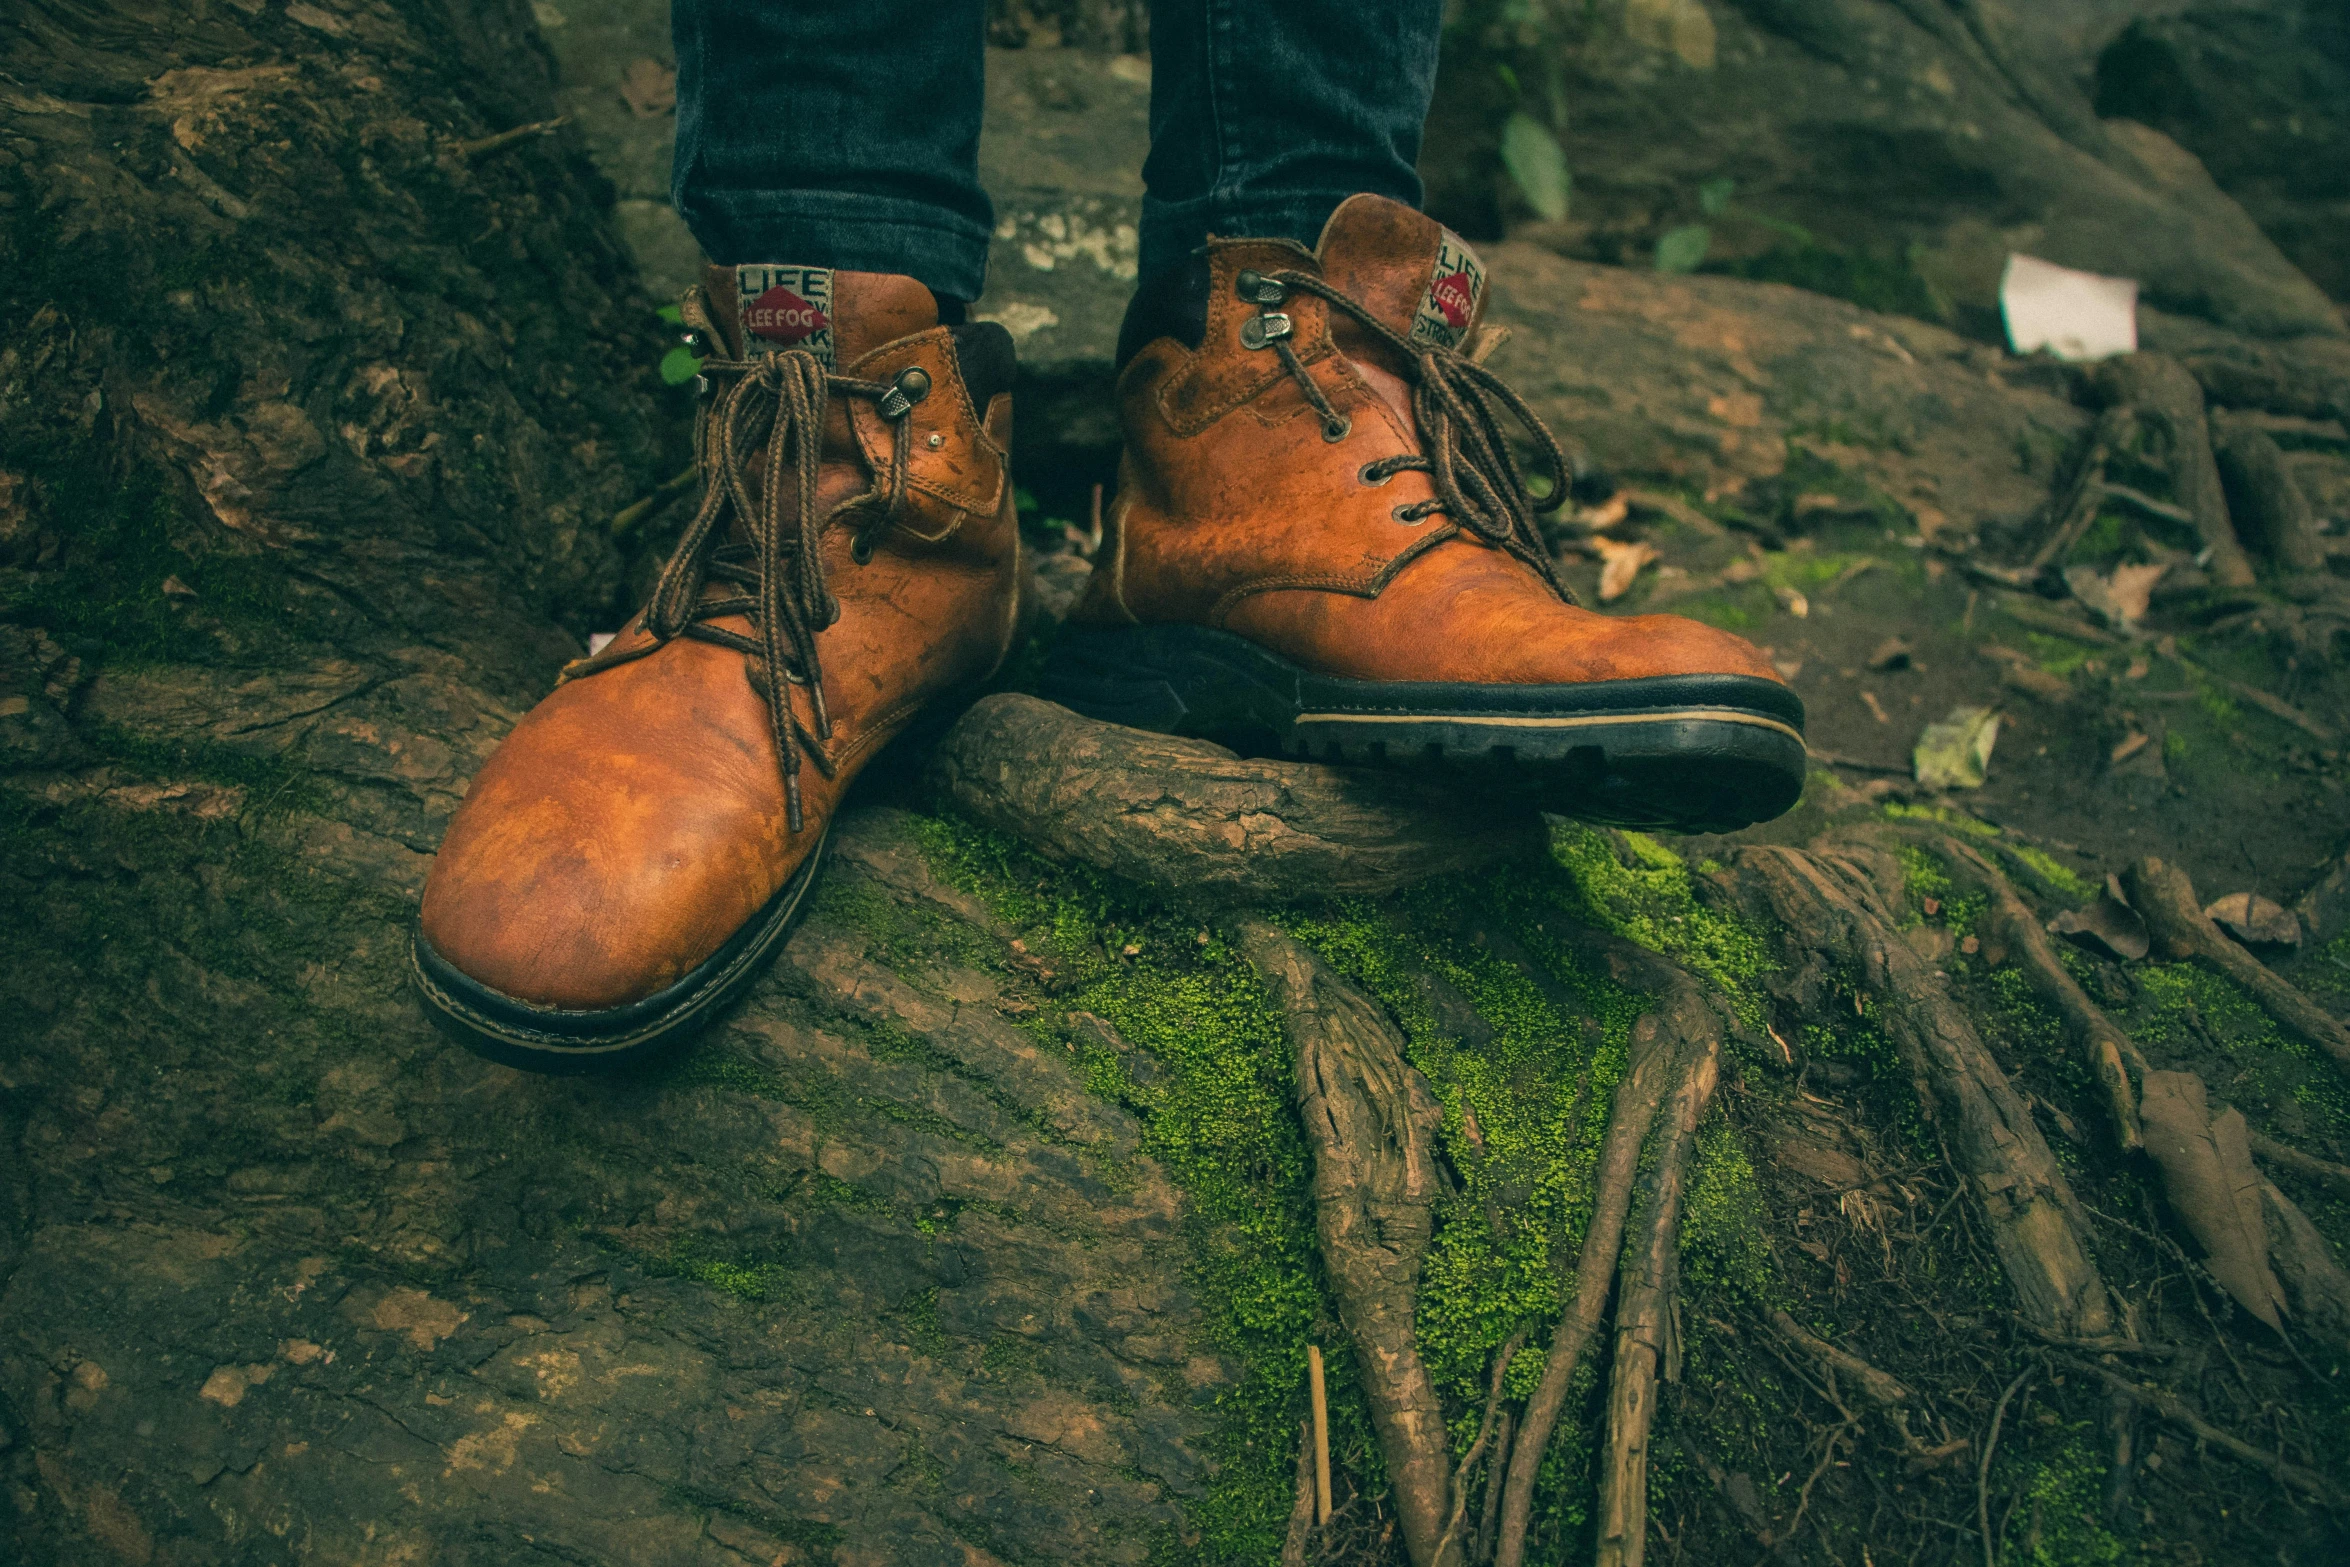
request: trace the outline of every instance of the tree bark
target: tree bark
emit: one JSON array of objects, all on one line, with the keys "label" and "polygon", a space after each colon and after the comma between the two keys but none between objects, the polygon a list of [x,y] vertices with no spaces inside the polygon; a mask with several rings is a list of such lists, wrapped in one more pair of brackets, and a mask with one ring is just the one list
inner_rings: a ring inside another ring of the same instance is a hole
[{"label": "tree bark", "polygon": [[1459,874],[1544,853],[1543,829],[1532,811],[1469,811],[1451,790],[1406,776],[1269,759],[1244,759],[1212,743],[1105,724],[1032,696],[1008,693],[983,698],[958,722],[939,747],[930,775],[947,799],[975,819],[1021,836],[1051,859],[1083,863],[1197,903],[1252,906],[1385,894],[1439,874]]},{"label": "tree bark", "polygon": [[1312,952],[1261,919],[1243,919],[1236,927],[1239,945],[1284,1013],[1295,1057],[1299,1109],[1314,1157],[1313,1187],[1322,1252],[1355,1353],[1391,1481],[1407,1550],[1415,1567],[1436,1567],[1449,1499],[1448,1446],[1442,1408],[1417,1350],[1414,1323],[1421,1260],[1433,1233],[1433,1208],[1439,1185],[1433,1141],[1442,1113],[1381,1009],[1331,972]]},{"label": "tree bark", "polygon": [[2215,455],[2234,517],[2240,519],[2247,542],[2286,573],[2314,573],[2326,570],[2326,555],[2309,502],[2294,479],[2276,442],[2263,431],[2244,424],[2224,429]]}]

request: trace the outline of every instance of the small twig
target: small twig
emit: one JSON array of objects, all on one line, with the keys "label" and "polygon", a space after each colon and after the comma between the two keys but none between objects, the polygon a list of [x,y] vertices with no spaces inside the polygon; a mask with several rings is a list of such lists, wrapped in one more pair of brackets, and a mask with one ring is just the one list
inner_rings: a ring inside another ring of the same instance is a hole
[{"label": "small twig", "polygon": [[1831,1432],[1821,1459],[1809,1476],[1800,1491],[1798,1507],[1784,1529],[1773,1531],[1774,1537],[1763,1561],[1794,1540],[1808,1511],[1809,1500],[1818,1481],[1833,1462],[1838,1445],[1852,1430],[1857,1423],[1855,1419],[1848,1419]]},{"label": "small twig", "polygon": [[1907,763],[1897,764],[1875,763],[1814,747],[1808,752],[1812,760],[1845,770],[1897,776],[1909,776],[1913,771],[1913,766]]},{"label": "small twig", "polygon": [[1332,1499],[1325,1372],[1323,1357],[1319,1346],[1309,1345],[1307,1350],[1314,1460],[1314,1478],[1317,1521],[1326,1528],[1332,1515]]},{"label": "small twig", "polygon": [[2254,1130],[2249,1139],[2252,1150],[2266,1160],[2304,1177],[2330,1184],[2339,1194],[2350,1195],[2350,1167],[2319,1159],[2268,1137]]},{"label": "small twig", "polygon": [[1873,1403],[1888,1411],[1896,1410],[1913,1399],[1914,1395],[1906,1385],[1857,1356],[1813,1335],[1782,1309],[1773,1309],[1769,1318],[1772,1326],[1790,1342],[1853,1382]]},{"label": "small twig", "polygon": [[526,124],[486,137],[458,142],[454,151],[462,159],[470,163],[526,139],[552,134],[570,121],[569,115],[561,115],[552,119]]},{"label": "small twig", "polygon": [[1316,1483],[1315,1444],[1311,1419],[1301,1422],[1296,1469],[1295,1498],[1281,1557],[1281,1567],[1305,1567],[1307,1550],[1315,1522],[1317,1501],[1320,1495]]},{"label": "small twig", "polygon": [[1500,1406],[1504,1378],[1510,1363],[1525,1340],[1526,1332],[1522,1328],[1505,1342],[1498,1353],[1490,1378],[1489,1394],[1477,1436],[1455,1470],[1452,1483],[1452,1503],[1448,1520],[1432,1559],[1433,1567],[1443,1567],[1467,1512],[1469,1496],[1469,1477],[1484,1453],[1494,1432],[1497,1412]]},{"label": "small twig", "polygon": [[2037,1373],[2037,1367],[2028,1367],[2007,1385],[1996,1405],[1978,1469],[1978,1523],[1983,1544],[1985,1567],[1997,1567],[1996,1542],[1990,1531],[1988,1505],[1988,1476],[2008,1404],[2017,1391]]},{"label": "small twig", "polygon": [[2280,1483],[2302,1491],[2329,1508],[2340,1509],[2344,1504],[2326,1479],[2209,1424],[2187,1402],[2159,1388],[2134,1384],[2113,1371],[2067,1357],[2066,1364],[2101,1380],[2112,1391],[2127,1394],[2203,1442],[2264,1470]]},{"label": "small twig", "polygon": [[2333,728],[2272,693],[2240,681],[2228,679],[2221,681],[2231,695],[2304,732],[2324,746],[2334,746],[2340,737]]},{"label": "small twig", "polygon": [[2108,407],[2098,419],[2072,475],[2062,502],[2052,508],[2054,525],[2029,564],[2034,573],[2058,562],[2094,521],[2102,498],[2104,471],[2113,451],[2127,444],[2135,426],[2135,418],[2126,407]]},{"label": "small twig", "polygon": [[2118,1520],[2126,1506],[2135,1471],[2134,1435],[2136,1404],[2135,1396],[2117,1390],[2112,1393],[2108,1424],[2113,1437],[2113,1455],[2105,1499],[2105,1516],[2109,1522]]},{"label": "small twig", "polygon": [[649,495],[624,508],[612,518],[608,528],[614,537],[623,536],[673,496],[692,485],[699,475],[698,465],[693,465],[662,483]]}]

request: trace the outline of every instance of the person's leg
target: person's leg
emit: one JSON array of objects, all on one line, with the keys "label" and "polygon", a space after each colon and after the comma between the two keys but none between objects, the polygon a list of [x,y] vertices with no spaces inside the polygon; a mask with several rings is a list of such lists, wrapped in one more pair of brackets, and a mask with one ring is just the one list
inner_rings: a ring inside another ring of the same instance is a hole
[{"label": "person's leg", "polygon": [[985,7],[977,0],[675,0],[673,26],[678,68],[678,129],[673,179],[674,202],[709,258],[722,265],[782,263],[914,277],[942,298],[968,302],[980,293],[993,218],[976,172],[983,94]]},{"label": "person's leg", "polygon": [[[1545,521],[1571,494],[1568,458],[1531,408],[1485,365],[1486,268],[1463,239],[1420,211],[1416,159],[1437,60],[1440,0],[1365,7],[1315,0],[1242,10],[1235,0],[1158,0],[1153,11],[1154,87],[1138,292],[1123,327],[1117,394],[1124,440],[1117,488],[1086,593],[1039,678],[1043,694],[1095,718],[1352,764],[1450,771],[1470,799],[1522,802],[1617,825],[1717,832],[1777,816],[1797,800],[1806,774],[1802,705],[1759,649],[1711,626],[1666,615],[1616,617],[1580,608],[1561,577]],[[1407,1508],[1400,1521],[1415,1560],[1435,1552],[1443,1519]],[[1389,1454],[1400,1496],[1442,1495],[1442,1474],[1402,1484],[1409,1453]]]},{"label": "person's leg", "polygon": [[1196,284],[1206,275],[1194,258],[1208,237],[1287,238],[1311,247],[1336,207],[1352,194],[1373,193],[1416,208],[1423,192],[1415,166],[1435,82],[1444,0],[1400,0],[1377,6],[1338,0],[1297,0],[1271,7],[1230,0],[1159,0],[1151,12],[1152,92],[1136,305],[1120,344],[1120,360],[1186,315],[1197,319]]},{"label": "person's leg", "polygon": [[429,1013],[466,1046],[508,1065],[563,1073],[606,1066],[664,1047],[707,1023],[756,978],[807,906],[838,811],[861,769],[930,702],[988,679],[1017,636],[1021,553],[1008,473],[1014,345],[1000,324],[956,322],[982,282],[991,222],[974,174],[983,62],[980,1],[676,0],[681,116],[677,199],[713,263],[679,308],[701,362],[697,448],[703,491],[642,611],[519,722],[475,776],[426,882],[413,951],[414,978]]}]

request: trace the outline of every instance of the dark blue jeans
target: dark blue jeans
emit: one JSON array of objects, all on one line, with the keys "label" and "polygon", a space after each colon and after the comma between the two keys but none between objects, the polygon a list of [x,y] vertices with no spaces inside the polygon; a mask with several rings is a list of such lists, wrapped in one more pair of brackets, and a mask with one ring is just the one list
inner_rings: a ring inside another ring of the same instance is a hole
[{"label": "dark blue jeans", "polygon": [[[782,262],[911,275],[946,298],[973,300],[982,290],[993,212],[976,174],[983,101],[985,0],[674,0],[674,32],[679,71],[674,201],[706,253],[719,264]],[[1153,79],[1139,263],[1144,284],[1179,267],[1207,236],[1290,237],[1312,245],[1333,208],[1365,190],[1417,205],[1423,192],[1415,167],[1435,75],[1444,0],[1155,0],[1151,20]]]}]

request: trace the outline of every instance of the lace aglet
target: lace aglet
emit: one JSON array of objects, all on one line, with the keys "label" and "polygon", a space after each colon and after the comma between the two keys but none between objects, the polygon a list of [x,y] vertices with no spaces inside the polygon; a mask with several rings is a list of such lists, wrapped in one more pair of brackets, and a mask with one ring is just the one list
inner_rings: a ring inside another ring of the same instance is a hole
[{"label": "lace aglet", "polygon": [[796,772],[786,777],[785,782],[787,829],[795,835],[803,830],[804,820],[801,795]]}]

